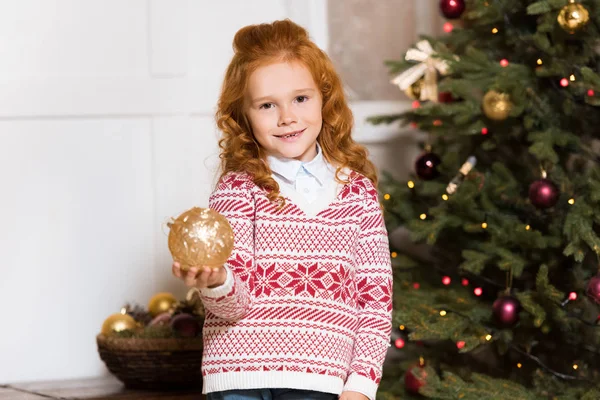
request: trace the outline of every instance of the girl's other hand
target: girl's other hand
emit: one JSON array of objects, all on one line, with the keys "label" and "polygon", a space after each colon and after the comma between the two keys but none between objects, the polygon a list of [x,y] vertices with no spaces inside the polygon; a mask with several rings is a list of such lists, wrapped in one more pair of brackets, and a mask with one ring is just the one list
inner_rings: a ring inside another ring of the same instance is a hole
[{"label": "girl's other hand", "polygon": [[361,393],[352,391],[345,391],[339,396],[339,400],[369,400],[369,398]]}]

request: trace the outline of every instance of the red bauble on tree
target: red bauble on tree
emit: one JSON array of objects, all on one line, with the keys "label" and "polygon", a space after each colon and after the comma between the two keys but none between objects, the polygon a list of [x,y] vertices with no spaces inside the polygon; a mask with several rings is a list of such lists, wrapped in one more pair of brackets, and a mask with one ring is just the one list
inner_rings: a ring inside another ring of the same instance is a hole
[{"label": "red bauble on tree", "polygon": [[415,163],[415,169],[416,173],[421,179],[425,180],[429,180],[434,179],[439,176],[439,172],[437,168],[441,162],[439,156],[434,153],[429,152],[420,156]]},{"label": "red bauble on tree", "polygon": [[440,0],[440,9],[443,15],[448,19],[456,19],[460,17],[465,9],[465,0]]},{"label": "red bauble on tree", "polygon": [[438,102],[443,103],[451,103],[457,101],[457,99],[453,97],[452,93],[450,92],[439,92],[438,95]]},{"label": "red bauble on tree", "polygon": [[519,320],[519,313],[521,309],[521,304],[515,297],[508,295],[499,298],[494,302],[492,308],[494,321],[499,327],[506,328],[514,326]]},{"label": "red bauble on tree", "polygon": [[536,207],[542,209],[553,207],[557,202],[560,194],[559,189],[553,182],[548,179],[543,178],[535,181],[530,185],[529,190],[529,198],[532,204]]},{"label": "red bauble on tree", "polygon": [[412,394],[419,394],[419,389],[425,385],[427,376],[427,372],[424,368],[424,363],[422,359],[420,363],[409,368],[406,372],[404,376],[405,387],[406,391]]},{"label": "red bauble on tree", "polygon": [[587,286],[586,293],[591,299],[600,304],[600,273],[594,277],[590,279]]}]

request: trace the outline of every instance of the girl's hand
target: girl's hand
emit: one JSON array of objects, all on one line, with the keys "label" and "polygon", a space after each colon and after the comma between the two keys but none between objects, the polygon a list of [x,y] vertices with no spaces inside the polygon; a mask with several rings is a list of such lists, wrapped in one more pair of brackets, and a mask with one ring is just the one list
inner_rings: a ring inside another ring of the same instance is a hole
[{"label": "girl's hand", "polygon": [[352,391],[345,391],[339,396],[339,400],[369,400],[369,398],[361,393]]},{"label": "girl's hand", "polygon": [[174,262],[172,266],[173,275],[183,280],[187,287],[195,287],[199,289],[208,288],[214,288],[222,285],[226,281],[227,273],[223,266],[215,267],[211,268],[206,266],[195,266],[190,268],[186,271],[182,271],[179,262]]}]

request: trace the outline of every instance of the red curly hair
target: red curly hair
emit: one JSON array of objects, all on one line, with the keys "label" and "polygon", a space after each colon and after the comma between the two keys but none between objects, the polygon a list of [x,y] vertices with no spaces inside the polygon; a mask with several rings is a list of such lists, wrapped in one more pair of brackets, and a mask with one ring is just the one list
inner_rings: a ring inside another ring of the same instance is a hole
[{"label": "red curly hair", "polygon": [[329,57],[310,40],[307,31],[300,26],[287,19],[268,24],[250,25],[238,30],[233,41],[234,55],[226,71],[216,114],[216,122],[223,135],[219,141],[221,165],[221,177],[231,172],[245,172],[249,174],[256,185],[268,191],[268,198],[272,201],[283,201],[276,181],[271,177],[272,173],[265,158],[265,152],[253,135],[250,124],[245,114],[244,102],[249,76],[259,67],[277,62],[301,62],[310,70],[313,78],[322,95],[322,128],[317,140],[327,161],[336,167],[336,178],[340,183],[339,172],[346,167],[367,177],[377,188],[377,174],[373,163],[368,160],[367,150],[352,139],[353,116],[347,102],[341,81]]}]

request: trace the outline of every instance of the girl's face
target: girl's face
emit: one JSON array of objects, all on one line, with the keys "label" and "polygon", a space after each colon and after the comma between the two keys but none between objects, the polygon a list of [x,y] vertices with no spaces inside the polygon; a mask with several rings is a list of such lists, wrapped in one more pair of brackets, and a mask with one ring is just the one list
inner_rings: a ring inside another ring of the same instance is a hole
[{"label": "girl's face", "polygon": [[297,159],[304,162],[312,160],[316,155],[316,141],[322,126],[322,98],[319,90],[308,68],[298,62],[279,62],[260,67],[253,72],[249,78],[245,104],[245,110],[255,137],[258,142],[269,154],[280,157]]}]

